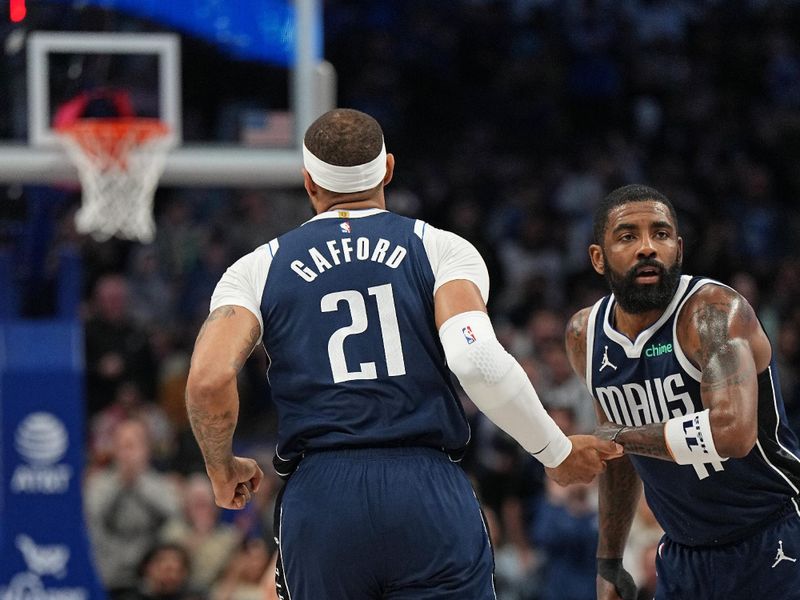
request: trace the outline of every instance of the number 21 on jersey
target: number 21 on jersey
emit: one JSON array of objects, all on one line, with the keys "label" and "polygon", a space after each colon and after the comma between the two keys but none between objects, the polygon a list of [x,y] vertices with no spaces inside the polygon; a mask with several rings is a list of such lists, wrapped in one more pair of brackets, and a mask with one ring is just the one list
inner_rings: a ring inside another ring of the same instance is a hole
[{"label": "number 21 on jersey", "polygon": [[[344,343],[347,336],[364,333],[369,326],[365,296],[357,290],[345,290],[327,294],[321,298],[320,308],[323,313],[339,311],[340,303],[346,303],[352,318],[352,324],[338,329],[333,333],[328,342],[328,353],[334,382],[338,383],[352,380],[377,379],[377,372],[375,362],[361,362],[357,371],[349,371],[344,352]],[[406,374],[401,341],[393,293],[391,283],[367,288],[369,296],[374,297],[377,305],[380,331],[385,359],[389,376],[397,376]]]}]

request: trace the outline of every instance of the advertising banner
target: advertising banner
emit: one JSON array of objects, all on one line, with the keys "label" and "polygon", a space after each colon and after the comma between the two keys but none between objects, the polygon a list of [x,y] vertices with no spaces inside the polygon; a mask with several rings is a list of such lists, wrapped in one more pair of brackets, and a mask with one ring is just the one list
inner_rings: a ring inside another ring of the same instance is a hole
[{"label": "advertising banner", "polygon": [[83,338],[80,323],[73,321],[0,321],[0,506],[0,600],[34,600],[54,598],[65,600],[103,599],[105,595],[93,567],[91,549],[83,517],[81,487],[84,431],[83,380]]}]

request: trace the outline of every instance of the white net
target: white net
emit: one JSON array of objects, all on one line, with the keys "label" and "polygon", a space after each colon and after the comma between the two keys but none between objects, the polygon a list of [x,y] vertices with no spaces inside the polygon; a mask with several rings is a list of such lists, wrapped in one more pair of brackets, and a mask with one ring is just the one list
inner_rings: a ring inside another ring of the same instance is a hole
[{"label": "white net", "polygon": [[153,197],[165,164],[167,154],[172,145],[167,127],[159,121],[151,119],[83,119],[59,130],[60,138],[78,171],[82,189],[82,205],[76,215],[76,227],[79,232],[90,234],[100,242],[113,236],[148,243],[155,238],[155,223],[153,217]]}]

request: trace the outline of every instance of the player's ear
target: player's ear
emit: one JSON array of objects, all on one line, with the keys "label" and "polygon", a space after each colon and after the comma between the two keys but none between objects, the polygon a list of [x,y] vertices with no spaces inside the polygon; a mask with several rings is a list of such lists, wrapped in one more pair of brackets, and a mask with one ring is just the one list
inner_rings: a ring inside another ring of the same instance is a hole
[{"label": "player's ear", "polygon": [[393,177],[393,173],[395,164],[395,159],[393,153],[388,153],[386,156],[386,173],[383,180],[383,185],[385,186],[389,184]]},{"label": "player's ear", "polygon": [[678,264],[682,264],[683,252],[683,250],[684,246],[682,237],[678,237],[677,239],[678,245],[677,260]]},{"label": "player's ear", "polygon": [[601,246],[597,244],[591,244],[589,247],[589,254],[592,265],[595,271],[599,274],[603,275],[605,272],[605,258]]},{"label": "player's ear", "polygon": [[317,197],[319,189],[316,184],[311,177],[307,170],[303,167],[302,171],[304,182],[304,186],[309,196],[312,198]]}]

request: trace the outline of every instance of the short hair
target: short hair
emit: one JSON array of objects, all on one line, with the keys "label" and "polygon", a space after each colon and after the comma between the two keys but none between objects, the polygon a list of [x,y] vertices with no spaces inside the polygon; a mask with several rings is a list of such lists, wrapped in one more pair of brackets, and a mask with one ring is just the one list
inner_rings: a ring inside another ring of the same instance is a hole
[{"label": "short hair", "polygon": [[370,162],[380,154],[383,144],[383,131],[378,122],[372,117],[358,110],[340,108],[327,112],[314,121],[307,130],[304,137],[304,144],[309,151],[322,161],[337,166],[355,166]]},{"label": "short hair", "polygon": [[608,221],[609,213],[617,206],[635,202],[654,201],[664,204],[668,209],[674,223],[677,229],[677,215],[674,207],[667,197],[652,187],[640,184],[631,184],[615,189],[602,200],[595,212],[593,222],[593,230],[595,243],[602,245]]},{"label": "short hair", "polygon": [[137,566],[137,573],[140,578],[144,575],[148,567],[161,552],[175,552],[179,557],[184,567],[188,572],[191,568],[192,564],[191,556],[186,547],[176,542],[157,542],[148,548]]}]

